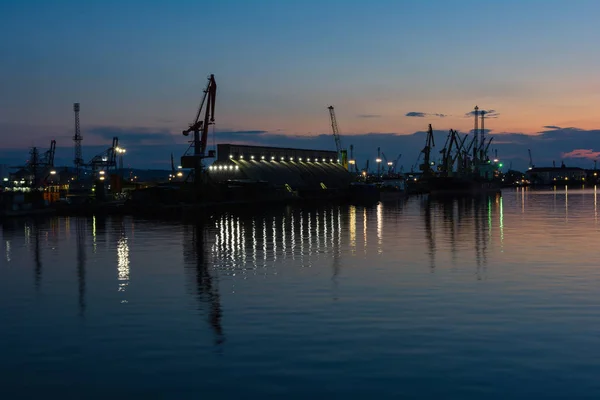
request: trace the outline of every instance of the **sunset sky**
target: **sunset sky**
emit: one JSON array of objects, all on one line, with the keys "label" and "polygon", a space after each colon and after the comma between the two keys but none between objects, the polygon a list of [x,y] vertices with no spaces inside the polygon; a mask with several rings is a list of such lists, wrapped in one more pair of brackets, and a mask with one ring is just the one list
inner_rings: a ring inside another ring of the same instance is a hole
[{"label": "sunset sky", "polygon": [[[0,49],[4,56],[0,68],[0,163],[17,161],[29,146],[47,147],[50,139],[57,139],[60,159],[71,163],[73,126],[72,102],[80,102],[84,147],[84,158],[109,145],[111,136],[118,135],[129,150],[130,161],[150,166],[168,162],[170,152],[183,153],[187,145],[181,131],[193,120],[208,75],[214,73],[218,84],[215,142],[241,141],[251,143],[335,148],[331,133],[327,105],[334,104],[344,143],[362,147],[357,156],[371,157],[378,145],[391,154],[406,154],[406,167],[418,155],[402,135],[412,135],[416,146],[429,123],[441,134],[451,128],[467,133],[473,126],[472,118],[464,116],[475,106],[498,113],[485,124],[494,136],[499,153],[522,169],[528,164],[527,148],[532,148],[538,165],[572,156],[568,163],[587,166],[600,152],[600,28],[596,20],[600,14],[600,2],[591,0],[463,1],[338,0],[306,1],[265,0],[81,1],[6,0],[0,3]],[[363,141],[374,149],[362,149]]]}]

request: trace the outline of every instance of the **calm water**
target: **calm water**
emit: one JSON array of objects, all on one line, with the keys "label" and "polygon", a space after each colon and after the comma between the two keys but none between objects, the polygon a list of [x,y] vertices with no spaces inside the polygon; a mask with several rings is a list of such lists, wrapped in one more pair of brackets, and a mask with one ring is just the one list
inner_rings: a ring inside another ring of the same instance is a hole
[{"label": "calm water", "polygon": [[131,218],[54,218],[40,221],[22,220],[4,223],[0,239],[0,398],[60,395],[65,398],[303,398],[313,395],[354,398],[423,397],[467,398],[600,397],[600,238],[596,191],[561,190],[544,192],[508,191],[499,197],[441,202],[415,197],[402,202],[368,207],[281,208],[262,213],[217,215],[202,225],[139,220]]}]

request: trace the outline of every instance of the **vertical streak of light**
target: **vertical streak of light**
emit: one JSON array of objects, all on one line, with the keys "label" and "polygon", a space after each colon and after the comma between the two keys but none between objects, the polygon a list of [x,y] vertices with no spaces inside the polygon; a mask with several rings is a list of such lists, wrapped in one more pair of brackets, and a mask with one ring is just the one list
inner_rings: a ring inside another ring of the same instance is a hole
[{"label": "vertical streak of light", "polygon": [[129,252],[129,248],[126,236],[119,239],[117,246],[117,251],[118,263],[117,268],[118,278],[119,284],[118,291],[125,291],[129,283],[130,275],[130,267]]},{"label": "vertical streak of light", "polygon": [[239,239],[238,244],[240,246],[241,252],[241,258],[242,258],[241,262],[242,266],[245,266],[247,262],[246,245],[246,233],[242,223],[240,223],[240,219],[238,216],[237,223],[238,235]]},{"label": "vertical streak of light", "polygon": [[355,252],[356,242],[356,207],[352,205],[351,207],[350,205],[349,216],[349,224],[350,244],[353,253]]},{"label": "vertical streak of light", "polygon": [[300,227],[299,231],[300,237],[299,239],[300,243],[300,251],[301,261],[304,266],[305,249],[305,245],[304,226],[304,213],[301,209],[300,214]]},{"label": "vertical streak of light", "polygon": [[341,233],[342,229],[341,218],[341,210],[339,206],[338,206],[336,210],[337,212],[337,235],[338,249],[342,248],[341,247]]},{"label": "vertical streak of light", "polygon": [[383,221],[383,215],[382,217],[383,206],[381,202],[379,202],[377,206],[377,228],[378,250],[378,254],[382,254],[382,241]]},{"label": "vertical streak of light", "polygon": [[272,237],[273,252],[272,250],[273,256],[273,261],[275,262],[277,259],[277,242],[276,223],[276,219],[277,218],[273,217],[272,224],[272,231],[273,239]]},{"label": "vertical streak of light", "polygon": [[96,253],[97,247],[96,223],[96,219],[95,214],[92,218],[92,228],[93,246],[93,253]]},{"label": "vertical streak of light", "polygon": [[267,261],[267,233],[266,220],[263,216],[263,235],[262,239],[263,247],[263,267],[265,267],[266,269]]},{"label": "vertical streak of light", "polygon": [[294,214],[292,213],[290,219],[291,217],[290,223],[291,227],[290,232],[291,230],[291,250],[292,260],[295,260],[296,251],[295,234],[295,227]]},{"label": "vertical streak of light", "polygon": [[11,242],[10,240],[6,240],[6,251],[5,249],[6,258],[7,262],[11,262]]},{"label": "vertical streak of light", "polygon": [[522,213],[525,213],[525,188],[521,188],[521,205]]},{"label": "vertical streak of light", "polygon": [[283,215],[281,223],[282,237],[282,248],[283,258],[286,259],[287,252],[286,233],[286,217],[284,216]]},{"label": "vertical streak of light", "polygon": [[331,241],[331,246],[333,247],[335,243],[335,236],[336,232],[334,214],[334,208],[332,207],[330,211],[331,216],[330,221],[330,230],[331,234],[330,237]]},{"label": "vertical streak of light", "polygon": [[256,219],[254,216],[252,219],[252,251],[253,267],[255,271],[257,268],[257,249],[256,228]]},{"label": "vertical streak of light", "polygon": [[503,230],[504,226],[503,215],[503,199],[504,198],[500,197],[499,204],[499,222],[500,232],[501,248],[502,252],[503,250],[503,246],[504,234]]},{"label": "vertical streak of light", "polygon": [[363,226],[364,246],[364,251],[366,255],[367,249],[367,212],[366,208],[363,208]]},{"label": "vertical streak of light", "polygon": [[223,217],[221,217],[221,218],[218,225],[219,225],[218,243],[217,250],[218,248],[217,253],[219,256],[220,259],[221,257],[221,251],[223,247],[225,232],[225,227],[223,223]]},{"label": "vertical streak of light", "polygon": [[327,247],[328,237],[329,231],[328,233],[327,209],[323,213],[322,217],[323,219],[322,223],[323,227],[323,248],[325,251]]},{"label": "vertical streak of light", "polygon": [[311,255],[313,254],[312,249],[313,245],[312,244],[313,235],[312,234],[312,217],[311,213],[308,213],[307,216],[308,229],[307,230],[308,250],[307,254],[310,260]]},{"label": "vertical streak of light", "polygon": [[66,217],[65,220],[65,233],[67,238],[70,238],[70,217]]},{"label": "vertical streak of light", "polygon": [[568,222],[568,189],[566,185],[565,186],[565,221]]},{"label": "vertical streak of light", "polygon": [[491,198],[488,198],[488,236],[489,240],[491,240],[492,234],[492,205]]},{"label": "vertical streak of light", "polygon": [[320,226],[319,221],[319,214],[318,210],[315,214],[316,229],[315,230],[316,234],[316,238],[317,252],[319,252],[320,248],[320,234],[319,230]]}]

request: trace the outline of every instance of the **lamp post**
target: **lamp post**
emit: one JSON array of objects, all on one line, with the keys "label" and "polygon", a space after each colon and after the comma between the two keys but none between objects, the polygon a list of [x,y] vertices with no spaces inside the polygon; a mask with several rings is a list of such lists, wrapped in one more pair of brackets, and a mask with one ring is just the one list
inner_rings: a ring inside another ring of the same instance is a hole
[{"label": "lamp post", "polygon": [[126,149],[121,147],[117,147],[115,150],[119,155],[119,174],[120,178],[123,178],[123,156],[126,152]]}]

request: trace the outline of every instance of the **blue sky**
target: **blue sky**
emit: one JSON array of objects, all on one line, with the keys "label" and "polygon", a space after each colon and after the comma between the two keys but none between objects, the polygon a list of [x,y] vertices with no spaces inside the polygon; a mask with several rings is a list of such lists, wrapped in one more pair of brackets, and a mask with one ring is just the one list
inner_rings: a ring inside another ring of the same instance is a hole
[{"label": "blue sky", "polygon": [[[135,133],[167,133],[175,151],[185,152],[185,139],[179,133],[193,118],[209,73],[214,73],[218,82],[216,141],[220,131],[265,131],[259,143],[280,143],[295,135],[314,137],[329,132],[327,105],[334,103],[343,137],[385,133],[406,135],[425,130],[429,122],[442,131],[452,128],[468,132],[473,122],[463,115],[476,105],[499,112],[499,117],[485,125],[507,142],[515,134],[539,135],[548,125],[577,129],[578,134],[593,138],[600,126],[600,78],[600,54],[596,49],[600,34],[596,20],[600,12],[600,2],[594,1],[388,1],[137,1],[3,1],[0,5],[0,50],[5,57],[0,65],[0,144],[3,152],[35,145],[43,147],[54,137],[69,159],[72,131],[72,102],[80,101],[84,146],[108,146],[109,139],[93,132],[122,131],[122,143],[132,149],[132,162],[138,152],[139,161],[169,159],[158,155],[162,144],[153,146],[136,139]],[[539,143],[537,152],[549,160],[576,149],[555,146],[556,139]],[[522,143],[503,147],[506,157],[527,158]],[[402,141],[381,140],[391,154],[403,152]],[[412,111],[443,116],[408,117]],[[588,151],[598,151],[591,139]]]}]

